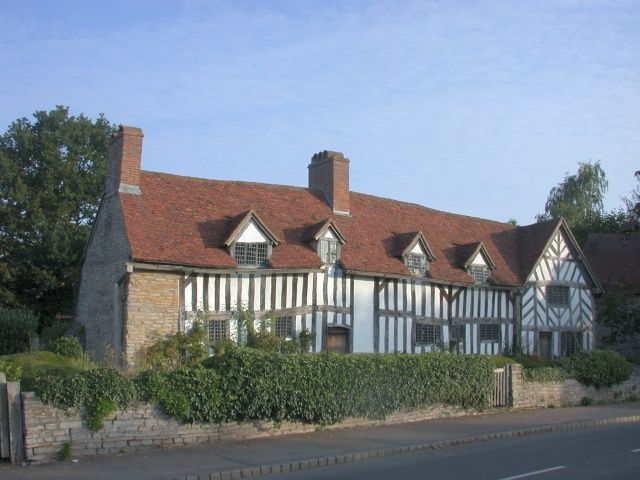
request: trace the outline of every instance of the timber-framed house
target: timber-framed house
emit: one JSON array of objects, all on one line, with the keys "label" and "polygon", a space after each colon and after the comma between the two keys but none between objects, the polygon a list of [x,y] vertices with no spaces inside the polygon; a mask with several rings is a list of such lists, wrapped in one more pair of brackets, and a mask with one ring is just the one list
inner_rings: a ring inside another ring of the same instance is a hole
[{"label": "timber-framed house", "polygon": [[519,227],[508,224],[444,212],[409,203],[349,191],[349,160],[340,153],[325,151],[314,155],[308,167],[308,188],[232,181],[219,181],[140,171],[143,133],[138,128],[122,127],[112,140],[108,182],[85,255],[75,316],[85,327],[88,350],[99,357],[111,354],[131,362],[137,352],[160,335],[188,329],[197,311],[205,312],[211,342],[237,337],[238,307],[243,306],[255,313],[256,323],[267,317],[278,335],[292,339],[304,329],[315,333],[314,351],[422,353],[442,348],[472,354],[497,354],[518,348],[527,353],[552,357],[594,347],[594,294],[601,289],[567,224],[561,220]]}]

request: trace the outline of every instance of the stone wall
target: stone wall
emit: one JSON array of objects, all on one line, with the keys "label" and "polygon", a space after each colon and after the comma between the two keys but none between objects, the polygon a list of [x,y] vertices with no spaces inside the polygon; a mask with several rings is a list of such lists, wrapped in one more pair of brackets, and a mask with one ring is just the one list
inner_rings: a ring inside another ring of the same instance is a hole
[{"label": "stone wall", "polygon": [[596,389],[595,387],[588,387],[572,379],[555,382],[528,382],[523,379],[522,365],[513,364],[512,369],[512,404],[514,408],[532,408],[554,406],[561,406],[580,405],[584,397],[595,403],[611,402],[625,400],[631,397],[640,397],[640,370],[636,369],[629,380],[609,388]]},{"label": "stone wall", "polygon": [[[78,412],[74,410],[65,411],[42,403],[32,392],[22,393],[25,424],[25,460],[34,463],[45,463],[54,461],[65,443],[70,443],[72,456],[93,456],[156,448],[170,448],[209,442],[256,438],[314,431],[317,425],[287,422],[275,426],[273,422],[261,421],[214,424],[182,424],[162,413],[157,406],[143,405],[124,411],[118,411],[106,419],[104,429],[98,432],[92,432],[86,429]],[[404,423],[444,417],[468,415],[475,413],[456,408],[443,406],[429,409],[390,415],[384,420],[350,419],[342,423],[322,428],[335,429],[363,426]]]},{"label": "stone wall", "polygon": [[179,328],[179,274],[175,273],[149,270],[149,271],[135,270],[129,275],[127,289],[127,296],[125,316],[125,333],[123,350],[128,364],[134,363],[136,355],[140,349],[154,342],[158,337],[177,332]]},{"label": "stone wall", "polygon": [[86,351],[96,360],[116,360],[121,357],[122,317],[120,308],[122,300],[122,293],[117,286],[126,279],[126,263],[130,257],[128,241],[126,236],[122,211],[117,193],[104,195],[85,255],[75,311],[76,321],[85,326]]}]

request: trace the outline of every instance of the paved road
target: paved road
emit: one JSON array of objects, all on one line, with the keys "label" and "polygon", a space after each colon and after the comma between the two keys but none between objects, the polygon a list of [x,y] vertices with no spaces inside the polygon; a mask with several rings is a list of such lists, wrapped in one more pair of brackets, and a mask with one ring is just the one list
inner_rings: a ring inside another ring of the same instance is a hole
[{"label": "paved road", "polygon": [[332,480],[351,479],[386,480],[391,479],[486,480],[529,478],[537,480],[603,479],[630,480],[640,480],[640,424],[626,424],[508,439],[437,450],[431,450],[355,463],[268,477],[286,480]]},{"label": "paved road", "polygon": [[[75,479],[110,480],[114,478],[121,480],[142,480],[184,478],[190,475],[199,475],[203,478],[209,478],[209,473],[256,467],[269,464],[280,464],[361,451],[393,448],[479,436],[491,435],[495,433],[577,422],[590,422],[623,417],[640,417],[640,402],[627,402],[618,404],[494,413],[486,415],[444,419],[397,425],[315,432],[304,434],[243,441],[223,442],[170,450],[151,450],[112,456],[93,458],[80,458],[78,463],[71,462],[15,467],[0,463],[0,480],[62,480]],[[547,438],[557,434],[551,433],[533,436],[541,438]],[[398,459],[410,457],[401,454]],[[450,451],[462,448],[456,447]]]}]

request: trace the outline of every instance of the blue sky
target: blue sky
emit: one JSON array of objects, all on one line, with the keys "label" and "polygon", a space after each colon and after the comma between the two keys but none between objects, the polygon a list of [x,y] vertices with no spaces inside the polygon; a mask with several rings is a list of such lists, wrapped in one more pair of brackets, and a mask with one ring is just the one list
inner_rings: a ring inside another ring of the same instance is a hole
[{"label": "blue sky", "polygon": [[527,225],[542,211],[548,191],[581,162],[600,159],[610,181],[606,208],[618,207],[634,186],[633,172],[640,169],[640,1],[561,0],[545,1],[228,1],[0,1],[0,128],[3,132],[12,120],[61,104],[93,118],[102,112],[114,123],[138,126],[144,130],[143,169],[194,176],[307,186],[307,166],[313,153],[326,149],[342,151],[351,159],[351,190],[405,200],[448,211],[506,221],[510,216]]}]

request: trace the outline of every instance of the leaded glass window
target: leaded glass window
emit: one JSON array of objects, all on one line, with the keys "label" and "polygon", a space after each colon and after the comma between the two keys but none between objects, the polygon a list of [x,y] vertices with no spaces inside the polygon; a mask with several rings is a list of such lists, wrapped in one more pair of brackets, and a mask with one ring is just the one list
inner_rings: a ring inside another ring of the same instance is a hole
[{"label": "leaded glass window", "polygon": [[474,278],[475,282],[483,284],[487,282],[490,276],[489,267],[482,265],[471,265],[468,269],[468,274]]},{"label": "leaded glass window", "polygon": [[416,325],[416,344],[423,345],[436,344],[441,342],[441,327],[437,325],[418,323]]},{"label": "leaded glass window", "polygon": [[499,326],[496,324],[479,324],[479,336],[481,342],[499,342]]},{"label": "leaded glass window", "polygon": [[322,261],[327,264],[335,264],[338,259],[338,242],[334,239],[323,238],[319,240],[319,254]]},{"label": "leaded glass window", "polygon": [[420,275],[424,275],[428,268],[426,257],[425,255],[417,253],[408,253],[405,258],[405,262],[406,264],[413,274]]},{"label": "leaded glass window", "polygon": [[551,285],[546,287],[547,299],[550,306],[561,307],[569,307],[569,287],[565,286]]},{"label": "leaded glass window", "polygon": [[282,317],[276,317],[273,327],[274,327],[274,332],[278,337],[287,339],[288,338],[293,338],[294,328],[293,316],[284,316]]},{"label": "leaded glass window", "polygon": [[230,324],[229,320],[208,320],[208,333],[209,343],[213,344],[230,338]]},{"label": "leaded glass window", "polygon": [[238,265],[247,266],[260,266],[266,264],[268,253],[268,244],[265,242],[254,242],[250,243],[246,242],[236,242],[234,250],[234,257]]}]

